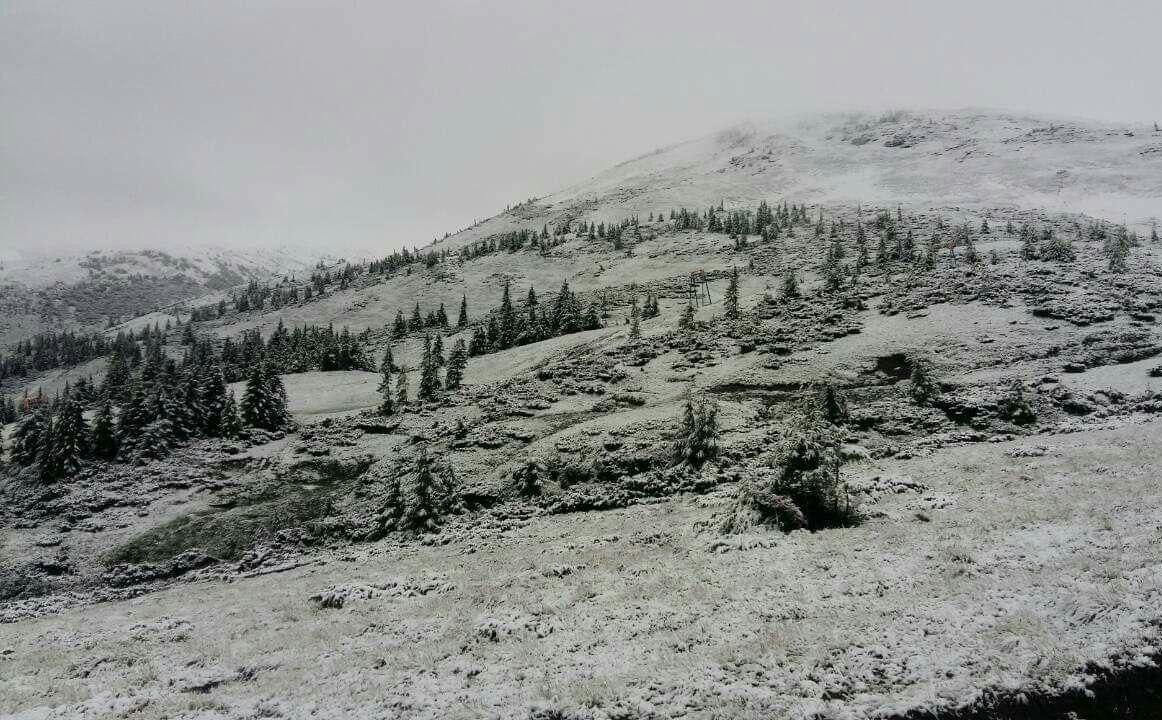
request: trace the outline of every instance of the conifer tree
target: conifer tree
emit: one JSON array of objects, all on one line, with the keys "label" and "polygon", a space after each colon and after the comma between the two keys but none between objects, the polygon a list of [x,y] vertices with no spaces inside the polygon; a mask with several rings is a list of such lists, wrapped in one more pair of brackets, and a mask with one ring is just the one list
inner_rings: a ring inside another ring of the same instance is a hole
[{"label": "conifer tree", "polygon": [[43,424],[36,460],[40,481],[45,482],[54,480],[60,477],[63,471],[63,465],[59,462],[62,456],[59,451],[56,433],[56,424],[53,419],[51,412],[46,412]]},{"label": "conifer tree", "polygon": [[157,391],[156,400],[158,411],[158,419],[163,419],[169,422],[169,430],[174,440],[179,442],[187,440],[190,436],[190,425],[184,404],[180,398],[166,386],[162,385]]},{"label": "conifer tree", "polygon": [[641,336],[640,319],[640,312],[635,297],[635,300],[631,308],[629,338],[638,338]]},{"label": "conifer tree", "polygon": [[449,322],[444,304],[441,302],[436,314],[436,323],[438,327],[447,329]]},{"label": "conifer tree", "polygon": [[420,310],[419,303],[417,302],[414,307],[409,320],[408,329],[412,331],[416,331],[423,328],[423,319]]},{"label": "conifer tree", "polygon": [[52,452],[54,456],[53,464],[58,476],[77,472],[80,468],[82,459],[90,455],[91,447],[90,429],[83,415],[83,408],[76,399],[70,397],[62,400],[54,425],[54,435]]},{"label": "conifer tree", "polygon": [[536,325],[536,315],[538,300],[534,288],[530,285],[526,301],[526,307],[528,315],[528,324],[530,328]]},{"label": "conifer tree", "polygon": [[1127,260],[1130,252],[1130,245],[1129,236],[1123,226],[1114,236],[1107,241],[1105,249],[1108,262],[1108,268],[1110,272],[1119,273],[1125,272],[1128,268]]},{"label": "conifer tree", "polygon": [[425,335],[424,346],[424,351],[421,362],[419,387],[417,393],[417,398],[422,401],[434,400],[439,389],[439,381],[436,363],[434,359],[431,338]]},{"label": "conifer tree", "polygon": [[703,401],[696,404],[693,398],[688,396],[684,405],[682,422],[676,437],[674,448],[675,463],[686,463],[696,468],[701,466],[704,462],[717,456],[718,448],[718,430],[717,415],[718,409],[716,403]]},{"label": "conifer tree", "polygon": [[849,413],[846,401],[833,383],[826,382],[819,387],[817,400],[819,417],[829,423],[835,425],[845,425],[849,418]]},{"label": "conifer tree", "polygon": [[468,321],[468,314],[466,294],[462,295],[462,301],[460,305],[457,327],[463,329],[467,327]]},{"label": "conifer tree", "polygon": [[141,431],[156,418],[156,411],[153,403],[142,387],[141,383],[137,383],[128,401],[121,406],[118,420],[117,435],[119,448],[124,451],[131,449]]},{"label": "conifer tree", "polygon": [[242,421],[239,413],[238,404],[232,391],[227,394],[223,407],[220,433],[223,438],[234,438],[238,437],[242,430]]},{"label": "conifer tree", "polygon": [[201,431],[210,437],[218,437],[222,436],[223,419],[227,397],[227,389],[224,377],[220,367],[206,370],[201,381],[199,392],[203,415]]},{"label": "conifer tree", "polygon": [[408,329],[401,310],[397,310],[397,312],[392,330],[392,336],[396,339],[400,339],[406,336]]},{"label": "conifer tree", "polygon": [[12,435],[12,445],[10,453],[12,462],[20,465],[27,466],[36,462],[39,456],[45,427],[46,413],[41,409],[37,409],[24,415],[17,423]]},{"label": "conifer tree", "polygon": [[405,528],[418,531],[430,531],[437,529],[438,517],[434,496],[436,489],[430,461],[425,451],[420,453],[404,505],[401,520]]},{"label": "conifer tree", "polygon": [[438,332],[434,334],[432,344],[432,357],[436,367],[443,367],[447,364],[444,355],[444,343],[442,334]]},{"label": "conifer tree", "polygon": [[409,404],[407,371],[401,369],[396,384],[396,395],[397,403],[401,408],[405,407]]},{"label": "conifer tree", "polygon": [[120,350],[114,350],[110,357],[103,388],[106,397],[117,398],[121,397],[130,379],[130,371]]},{"label": "conifer tree", "polygon": [[461,338],[457,339],[449,356],[446,373],[445,381],[445,385],[448,390],[454,390],[460,387],[463,381],[463,375],[466,368],[468,355],[464,340]]},{"label": "conifer tree", "polygon": [[910,393],[914,401],[920,405],[928,405],[938,396],[940,392],[938,383],[933,375],[929,362],[925,358],[915,357],[912,360],[911,384]]},{"label": "conifer tree", "polygon": [[499,332],[498,343],[500,348],[504,349],[512,346],[516,336],[516,317],[510,294],[510,282],[506,279],[503,289],[500,307]]},{"label": "conifer tree", "polygon": [[739,274],[737,268],[733,268],[724,297],[725,313],[725,317],[730,320],[734,320],[738,319],[740,315],[739,300]]},{"label": "conifer tree", "polygon": [[395,409],[393,400],[392,373],[392,365],[386,357],[381,367],[381,381],[377,389],[381,396],[381,403],[379,409],[380,414],[387,416],[393,414]]},{"label": "conifer tree", "polygon": [[268,430],[274,430],[283,427],[287,421],[285,389],[279,376],[268,368],[265,362],[260,361],[255,366],[248,378],[241,403],[241,414],[243,423],[247,426]]},{"label": "conifer tree", "polygon": [[796,271],[792,268],[788,268],[783,274],[782,294],[785,299],[794,298],[799,296],[799,289]]},{"label": "conifer tree", "polygon": [[114,458],[118,451],[118,443],[111,402],[105,401],[98,410],[94,418],[92,434],[92,453],[94,457],[108,460]]},{"label": "conifer tree", "polygon": [[841,289],[843,280],[843,272],[833,254],[828,253],[825,258],[825,263],[822,269],[822,278],[824,283],[824,287],[827,292],[833,293],[837,292]]}]

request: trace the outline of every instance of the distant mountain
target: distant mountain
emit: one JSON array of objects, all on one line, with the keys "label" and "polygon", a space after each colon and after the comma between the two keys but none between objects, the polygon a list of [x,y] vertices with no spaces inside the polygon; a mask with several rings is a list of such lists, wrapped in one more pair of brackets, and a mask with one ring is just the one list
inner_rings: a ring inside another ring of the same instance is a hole
[{"label": "distant mountain", "polygon": [[94,251],[87,254],[0,262],[0,346],[5,346],[45,329],[81,329],[101,327],[110,322],[118,322],[169,306],[256,280],[265,281],[278,277],[307,272],[321,257],[281,250],[238,250],[208,249],[180,255],[154,250],[118,251]]}]

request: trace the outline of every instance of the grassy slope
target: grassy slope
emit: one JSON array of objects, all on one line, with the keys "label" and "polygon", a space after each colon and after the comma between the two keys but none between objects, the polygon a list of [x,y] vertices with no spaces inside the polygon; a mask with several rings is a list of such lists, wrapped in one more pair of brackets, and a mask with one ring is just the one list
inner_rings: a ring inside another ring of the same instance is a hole
[{"label": "grassy slope", "polygon": [[[858,528],[817,534],[742,536],[728,553],[713,545],[718,537],[695,530],[726,497],[716,494],[603,513],[544,518],[497,533],[461,534],[447,547],[358,547],[330,555],[328,564],[234,583],[177,587],[128,603],[100,606],[3,628],[4,646],[12,648],[0,686],[0,712],[39,718],[38,706],[55,706],[66,715],[135,707],[139,718],[168,717],[199,709],[211,717],[245,715],[265,705],[288,717],[381,714],[392,708],[416,717],[522,717],[530,705],[544,702],[559,708],[647,703],[662,714],[765,716],[830,708],[858,714],[971,701],[983,686],[1067,685],[1076,666],[1155,641],[1146,623],[1162,598],[1162,550],[1152,518],[1162,511],[1162,493],[1152,472],[1162,461],[1156,423],[1143,426],[1042,438],[1052,448],[1045,457],[1012,459],[1013,443],[958,447],[929,457],[864,468],[866,474],[901,474],[927,484],[927,491],[889,496],[875,507],[884,515]],[[390,579],[441,579],[455,588],[417,597],[382,596],[329,611],[311,610],[306,597],[334,583],[381,583]],[[226,680],[203,693],[180,690],[204,677]]]}]

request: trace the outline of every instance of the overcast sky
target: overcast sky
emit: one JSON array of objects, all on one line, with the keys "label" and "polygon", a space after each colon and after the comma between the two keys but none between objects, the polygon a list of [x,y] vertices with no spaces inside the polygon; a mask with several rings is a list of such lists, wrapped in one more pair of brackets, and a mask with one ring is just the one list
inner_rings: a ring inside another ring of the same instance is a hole
[{"label": "overcast sky", "polygon": [[316,244],[327,249],[385,250],[426,241],[530,196],[546,194],[629,157],[745,119],[824,109],[977,106],[1140,122],[1162,120],[1162,2],[1027,1],[677,2],[387,2],[215,1],[72,2],[0,0],[0,252],[152,246],[178,250],[191,244]]}]

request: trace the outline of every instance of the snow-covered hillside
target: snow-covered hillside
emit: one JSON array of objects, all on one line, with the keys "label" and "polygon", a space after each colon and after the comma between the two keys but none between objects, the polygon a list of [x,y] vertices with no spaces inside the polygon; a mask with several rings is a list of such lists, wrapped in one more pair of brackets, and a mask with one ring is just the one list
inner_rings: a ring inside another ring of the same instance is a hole
[{"label": "snow-covered hillside", "polygon": [[120,322],[168,306],[256,280],[265,282],[274,278],[307,274],[323,254],[275,249],[206,249],[191,249],[183,253],[154,250],[118,251],[94,251],[80,255],[25,258],[0,264],[0,348],[45,329],[82,329],[99,327],[111,320]]},{"label": "snow-covered hillside", "polygon": [[522,205],[452,236],[440,245],[455,246],[500,232],[572,219],[608,221],[684,206],[704,208],[712,204],[754,207],[759,201],[790,198],[797,202],[834,206],[902,204],[910,209],[1027,209],[1082,213],[1144,229],[1162,215],[1162,134],[1151,123],[1118,125],[1081,120],[966,110],[869,114],[825,114],[743,125],[642,155],[532,203]]}]

